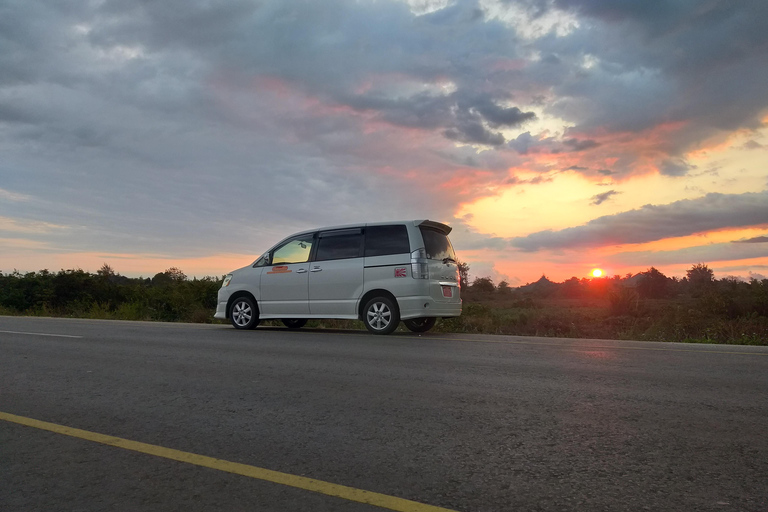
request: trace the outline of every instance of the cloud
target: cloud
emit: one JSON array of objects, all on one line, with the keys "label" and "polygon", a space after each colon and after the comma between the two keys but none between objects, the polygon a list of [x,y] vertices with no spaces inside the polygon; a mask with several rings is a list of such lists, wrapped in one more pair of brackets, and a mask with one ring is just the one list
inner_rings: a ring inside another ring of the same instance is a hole
[{"label": "cloud", "polygon": [[768,236],[759,236],[757,237],[756,237],[744,240],[737,240],[732,243],[768,243]]},{"label": "cloud", "polygon": [[35,234],[49,233],[55,230],[67,229],[67,226],[47,222],[23,219],[17,219],[0,216],[0,232],[9,232]]},{"label": "cloud", "polygon": [[0,188],[0,200],[12,202],[27,202],[33,199],[31,196],[24,194],[7,190]]},{"label": "cloud", "polygon": [[[285,233],[317,225],[408,217],[451,218],[459,204],[494,194],[515,169],[526,170],[526,183],[550,179],[550,171],[563,168],[620,179],[653,168],[669,176],[689,175],[693,167],[684,155],[736,130],[760,127],[766,106],[766,2],[599,2],[595,0],[540,0],[429,2],[414,10],[406,2],[238,0],[226,2],[110,0],[67,4],[66,10],[51,2],[14,2],[4,6],[0,24],[0,126],[2,137],[0,215],[15,232],[33,227],[24,219],[40,219],[70,228],[36,233],[52,250],[130,254],[176,254],[191,258],[217,251],[242,254],[258,253]],[[599,235],[620,241],[631,237],[630,212],[625,216],[573,228],[592,244]],[[637,212],[640,240],[662,235],[666,219],[648,207]],[[571,246],[561,230],[544,238],[543,246]],[[479,235],[473,246],[507,247],[510,241],[496,237],[485,243]],[[661,210],[679,225],[669,204]],[[521,10],[530,18],[519,18],[504,16]],[[514,243],[536,248],[534,238]]]},{"label": "cloud", "polygon": [[668,159],[661,163],[659,170],[662,175],[677,177],[686,175],[691,170],[697,168],[694,166],[689,164],[681,159]]},{"label": "cloud", "polygon": [[[673,128],[655,143],[657,164],[671,173],[684,171],[679,165],[661,166],[661,162],[670,158],[679,158],[705,141],[722,136],[729,130],[760,127],[766,104],[764,89],[758,86],[768,70],[763,50],[768,42],[765,20],[768,16],[768,5],[764,2],[696,2],[692,1],[657,3],[639,2],[602,2],[595,0],[530,0],[528,4],[534,6],[543,15],[560,9],[580,21],[566,36],[542,38],[533,43],[542,55],[557,55],[559,63],[555,66],[543,59],[527,70],[533,82],[551,86],[553,101],[545,102],[544,111],[573,123],[572,132],[600,141],[600,134],[646,134],[665,124]],[[615,169],[622,173],[632,171],[633,159]],[[616,148],[613,156],[620,156],[621,151]]]},{"label": "cloud", "polygon": [[685,248],[667,251],[632,251],[624,252],[605,258],[610,265],[625,266],[644,266],[682,264],[693,264],[697,262],[707,262],[747,260],[751,259],[768,257],[768,246],[763,246],[759,244],[746,244],[742,245],[726,243],[712,244]]},{"label": "cloud", "polygon": [[516,151],[521,154],[527,154],[528,150],[531,146],[536,144],[536,141],[530,132],[524,132],[514,139],[508,142],[508,146]]},{"label": "cloud", "polygon": [[746,149],[759,149],[764,147],[763,145],[753,140],[750,140],[745,143],[743,147]]},{"label": "cloud", "polygon": [[591,198],[591,203],[589,204],[595,205],[599,205],[601,204],[613,196],[621,193],[614,190],[611,190],[606,192],[596,195]]},{"label": "cloud", "polygon": [[595,219],[584,225],[556,231],[543,231],[511,239],[511,245],[524,251],[535,251],[545,249],[572,249],[641,243],[694,234],[718,229],[756,225],[768,223],[768,191],[759,193],[729,194],[711,193],[699,199],[677,201],[666,205],[647,205],[642,208]]},{"label": "cloud", "polygon": [[[372,95],[353,95],[343,98],[343,102],[356,110],[370,112],[382,120],[396,125],[427,130],[444,128],[443,134],[449,139],[464,142],[500,146],[506,141],[500,133],[491,132],[486,126],[497,129],[515,127],[536,118],[535,112],[524,112],[516,107],[504,107],[499,105],[495,99],[488,95],[474,95],[462,91],[449,94],[419,93],[410,96],[393,98],[385,96],[383,92]],[[505,100],[503,96],[498,101]]]},{"label": "cloud", "polygon": [[594,140],[579,140],[572,138],[563,141],[564,145],[570,148],[570,151],[583,151],[597,147],[601,144]]}]

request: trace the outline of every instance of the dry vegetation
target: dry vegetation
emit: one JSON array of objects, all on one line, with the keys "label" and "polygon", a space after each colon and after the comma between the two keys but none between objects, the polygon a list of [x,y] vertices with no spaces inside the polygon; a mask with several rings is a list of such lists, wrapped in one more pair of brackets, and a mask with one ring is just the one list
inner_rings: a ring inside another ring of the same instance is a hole
[{"label": "dry vegetation", "polygon": [[[745,282],[730,278],[715,280],[706,265],[693,265],[683,280],[668,278],[653,268],[634,276],[581,280],[574,278],[555,284],[544,277],[535,283],[513,289],[503,282],[496,285],[488,278],[478,278],[462,290],[465,308],[461,317],[438,322],[435,331],[517,335],[763,345],[768,345],[768,280]],[[172,268],[148,278],[131,279],[118,274],[105,264],[95,275],[79,270],[0,274],[0,314],[80,317],[87,318],[197,322],[213,322],[217,291],[221,283],[220,278],[188,279],[180,269]],[[310,322],[309,327],[363,329],[361,322],[326,320]],[[463,265],[463,276],[466,283],[468,267]]]},{"label": "dry vegetation", "polygon": [[535,283],[512,289],[502,283],[495,287],[489,278],[478,278],[463,292],[464,310],[461,318],[443,321],[439,326],[440,330],[450,331],[520,335],[736,344],[768,345],[768,280],[746,282],[731,278],[715,280],[706,265],[693,265],[683,280],[668,278],[653,268],[634,276],[581,280],[573,278],[562,283],[553,283],[544,277]]}]

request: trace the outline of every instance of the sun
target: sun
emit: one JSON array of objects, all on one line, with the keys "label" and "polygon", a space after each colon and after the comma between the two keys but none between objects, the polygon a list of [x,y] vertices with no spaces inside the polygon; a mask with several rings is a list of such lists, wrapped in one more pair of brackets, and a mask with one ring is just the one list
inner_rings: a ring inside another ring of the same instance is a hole
[{"label": "sun", "polygon": [[591,275],[596,278],[598,278],[602,276],[603,275],[603,271],[601,269],[597,268],[596,268],[591,271]]}]

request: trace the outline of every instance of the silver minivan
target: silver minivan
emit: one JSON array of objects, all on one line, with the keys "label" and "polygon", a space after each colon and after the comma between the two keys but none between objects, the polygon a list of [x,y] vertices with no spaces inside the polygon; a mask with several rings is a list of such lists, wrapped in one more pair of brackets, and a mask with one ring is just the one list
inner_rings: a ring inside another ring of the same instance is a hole
[{"label": "silver minivan", "polygon": [[289,236],[270,249],[251,265],[234,271],[226,276],[218,293],[218,302],[215,318],[229,319],[237,329],[253,329],[262,319],[279,319],[289,328],[300,328],[313,318],[361,319],[369,331],[376,334],[388,334],[395,331],[401,319],[412,332],[424,332],[432,328],[437,318],[460,316],[462,309],[457,261],[448,235],[452,228],[442,223],[427,220],[360,224],[314,229]]}]

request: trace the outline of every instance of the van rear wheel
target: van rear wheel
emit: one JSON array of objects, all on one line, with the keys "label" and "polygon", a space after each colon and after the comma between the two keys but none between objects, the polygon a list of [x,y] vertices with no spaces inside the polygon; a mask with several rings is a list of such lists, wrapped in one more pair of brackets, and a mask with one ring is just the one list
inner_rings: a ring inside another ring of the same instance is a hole
[{"label": "van rear wheel", "polygon": [[282,322],[284,325],[290,329],[298,329],[302,327],[307,323],[308,319],[283,319]]},{"label": "van rear wheel", "polygon": [[399,308],[392,300],[386,297],[376,297],[368,301],[363,312],[363,321],[369,332],[382,335],[389,334],[396,330],[399,323]]},{"label": "van rear wheel", "polygon": [[413,332],[425,332],[430,330],[435,325],[436,321],[436,317],[423,317],[419,318],[415,318],[402,321],[408,329]]}]

